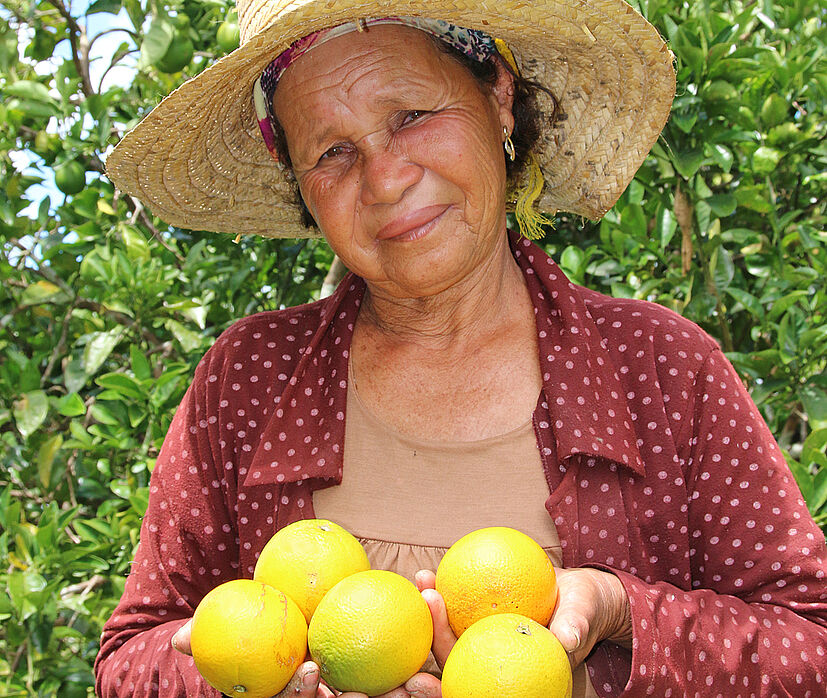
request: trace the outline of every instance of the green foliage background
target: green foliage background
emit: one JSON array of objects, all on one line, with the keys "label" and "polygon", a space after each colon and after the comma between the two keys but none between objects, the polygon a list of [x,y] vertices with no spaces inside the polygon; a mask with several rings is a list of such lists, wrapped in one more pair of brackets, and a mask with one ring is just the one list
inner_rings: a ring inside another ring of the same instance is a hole
[{"label": "green foliage background", "polygon": [[[0,5],[0,479],[0,626],[0,695],[91,696],[91,669],[101,627],[121,594],[146,504],[148,478],[172,416],[200,356],[232,321],[250,313],[301,303],[317,297],[333,255],[323,242],[244,239],[237,245],[227,236],[171,229],[132,198],[114,190],[102,173],[106,153],[163,95],[221,55],[215,33],[232,11],[226,0],[101,0],[73,7],[60,0],[4,0]],[[676,57],[679,91],[664,135],[617,206],[598,225],[562,214],[544,243],[574,280],[610,294],[656,300],[696,321],[717,338],[749,386],[755,400],[783,448],[815,518],[827,526],[827,335],[825,202],[827,198],[825,7],[823,0],[790,0],[784,3],[705,0],[689,3],[643,0],[634,3],[669,40]],[[86,30],[88,20],[124,11],[130,23],[110,52],[89,69],[99,35]],[[68,163],[79,163],[87,182],[54,206],[37,186]],[[138,69],[125,85],[98,84],[106,66],[136,60]],[[167,55],[168,48],[190,40],[194,54]],[[182,72],[164,73],[157,66],[172,70],[174,59],[187,63]],[[21,158],[34,164],[20,171]]]}]

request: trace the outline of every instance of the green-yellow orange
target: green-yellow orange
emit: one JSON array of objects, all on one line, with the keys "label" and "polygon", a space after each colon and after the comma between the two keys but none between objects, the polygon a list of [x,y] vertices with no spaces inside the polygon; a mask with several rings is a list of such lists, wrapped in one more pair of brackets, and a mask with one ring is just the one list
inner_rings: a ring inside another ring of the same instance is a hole
[{"label": "green-yellow orange", "polygon": [[422,667],[428,656],[433,636],[432,620],[427,604],[413,583],[395,573],[382,570],[369,570],[346,577],[330,590],[318,605],[308,627],[308,643],[311,656],[320,667],[322,679],[330,686],[341,691],[357,691],[372,696],[380,695],[403,684]]}]

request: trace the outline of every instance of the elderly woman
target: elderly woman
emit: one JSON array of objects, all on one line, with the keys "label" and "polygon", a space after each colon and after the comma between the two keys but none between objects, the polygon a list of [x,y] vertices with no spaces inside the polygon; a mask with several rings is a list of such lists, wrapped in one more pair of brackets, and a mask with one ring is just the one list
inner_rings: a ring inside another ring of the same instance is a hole
[{"label": "elderly woman", "polygon": [[[228,328],[201,362],[160,453],[134,565],[121,601],[104,631],[95,673],[102,696],[214,696],[189,658],[189,619],[202,596],[221,582],[252,575],[257,555],[274,531],[297,519],[322,516],[336,520],[362,539],[373,565],[414,578],[433,612],[433,663],[388,696],[440,696],[439,666],[454,642],[432,574],[444,550],[468,531],[488,525],[513,525],[539,540],[559,569],[560,599],[550,626],[571,655],[577,696],[824,695],[827,647],[824,539],[805,507],[784,458],[732,368],[713,340],[692,324],[653,304],[609,298],[571,284],[540,248],[507,229],[507,208],[515,201],[518,228],[530,235],[539,221],[533,201],[597,218],[617,200],[668,116],[674,85],[670,56],[652,27],[619,0],[507,2],[336,2],[238,2],[244,46],[168,97],[110,156],[108,168],[117,185],[138,194],[168,221],[186,227],[277,236],[321,234],[351,271],[332,297],[310,305],[247,317]],[[312,661],[304,663],[283,695],[331,697]]]}]

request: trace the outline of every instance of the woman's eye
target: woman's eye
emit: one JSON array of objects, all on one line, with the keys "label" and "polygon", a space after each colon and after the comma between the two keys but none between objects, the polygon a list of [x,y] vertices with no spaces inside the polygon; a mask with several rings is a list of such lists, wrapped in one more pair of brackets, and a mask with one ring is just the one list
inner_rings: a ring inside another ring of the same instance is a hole
[{"label": "woman's eye", "polygon": [[402,121],[403,125],[410,123],[419,119],[424,116],[430,112],[422,110],[410,110],[405,113]]},{"label": "woman's eye", "polygon": [[320,160],[328,159],[342,155],[346,152],[346,148],[341,145],[336,145],[327,150],[320,158]]}]

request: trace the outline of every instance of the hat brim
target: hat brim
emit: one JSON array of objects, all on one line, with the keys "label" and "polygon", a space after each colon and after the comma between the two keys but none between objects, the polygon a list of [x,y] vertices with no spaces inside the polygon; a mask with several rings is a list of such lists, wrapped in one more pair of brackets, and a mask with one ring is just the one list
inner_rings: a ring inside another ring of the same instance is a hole
[{"label": "hat brim", "polygon": [[[242,46],[175,90],[126,135],[106,160],[107,175],[119,189],[136,196],[164,221],[181,228],[273,237],[313,237],[320,233],[303,225],[288,172],[269,155],[257,126],[251,88],[267,64],[294,41],[316,30],[361,18],[393,15],[430,17],[481,30],[506,42],[516,57],[524,77],[548,86],[561,103],[562,116],[552,128],[544,129],[534,153],[544,173],[545,185],[539,206],[546,211],[564,210],[593,219],[601,218],[623,192],[655,142],[669,116],[676,83],[671,54],[654,27],[622,0],[592,0],[588,5],[579,0],[485,0],[470,2],[463,0],[384,0],[360,1],[298,0],[274,17],[267,0],[258,0],[242,8]],[[553,105],[541,100],[540,110],[549,113]]]}]

